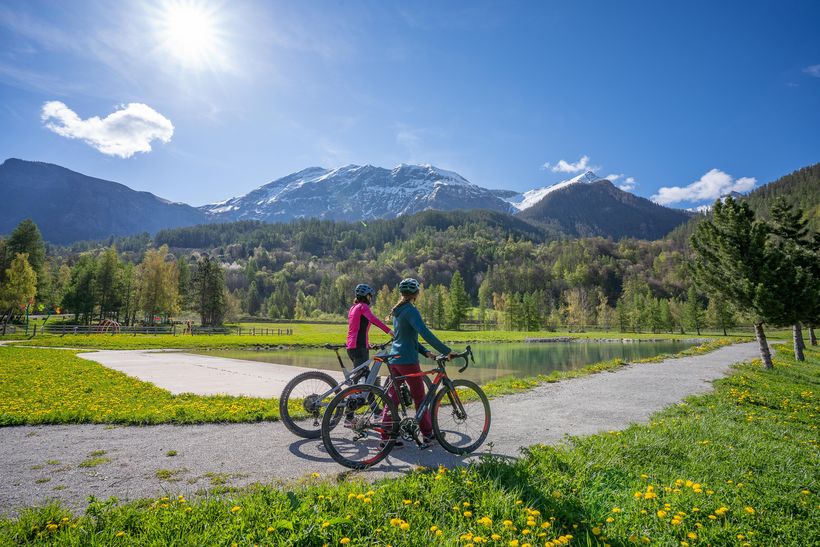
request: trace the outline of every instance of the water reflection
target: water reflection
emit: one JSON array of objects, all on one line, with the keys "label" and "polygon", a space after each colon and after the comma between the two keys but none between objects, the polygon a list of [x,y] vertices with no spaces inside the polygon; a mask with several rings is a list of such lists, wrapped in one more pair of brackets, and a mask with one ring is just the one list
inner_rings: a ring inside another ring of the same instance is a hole
[{"label": "water reflection", "polygon": [[[676,340],[625,343],[615,342],[506,343],[472,343],[476,361],[460,376],[457,371],[458,366],[451,365],[448,371],[452,377],[465,377],[481,383],[508,376],[525,377],[557,371],[573,370],[596,362],[618,358],[628,361],[668,353],[675,353],[693,345],[692,342]],[[333,351],[322,349],[254,350],[233,350],[199,351],[204,355],[260,361],[295,366],[329,370],[339,370],[339,364]],[[431,364],[430,360],[423,360],[423,365]],[[350,366],[344,353],[345,365]],[[462,346],[454,345],[457,351]]]}]

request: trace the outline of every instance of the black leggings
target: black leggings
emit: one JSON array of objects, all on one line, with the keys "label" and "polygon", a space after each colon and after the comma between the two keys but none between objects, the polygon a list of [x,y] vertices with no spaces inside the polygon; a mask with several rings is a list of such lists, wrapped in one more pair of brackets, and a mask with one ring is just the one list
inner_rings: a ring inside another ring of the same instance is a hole
[{"label": "black leggings", "polygon": [[351,348],[347,349],[347,353],[353,364],[354,368],[369,360],[369,352],[368,348]]}]

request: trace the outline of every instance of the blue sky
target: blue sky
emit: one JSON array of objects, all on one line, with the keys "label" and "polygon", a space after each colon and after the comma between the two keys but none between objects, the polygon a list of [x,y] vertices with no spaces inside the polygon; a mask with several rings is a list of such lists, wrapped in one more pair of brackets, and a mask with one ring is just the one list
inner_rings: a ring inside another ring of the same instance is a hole
[{"label": "blue sky", "polygon": [[333,167],[351,163],[391,167],[399,163],[429,163],[452,170],[485,187],[526,190],[568,178],[588,166],[634,192],[680,208],[706,203],[726,189],[749,189],[820,159],[820,1],[660,2],[386,2],[321,1],[301,2],[181,0],[142,2],[4,0],[0,5],[0,159],[11,157],[45,161],[195,205],[223,200],[310,165]]}]

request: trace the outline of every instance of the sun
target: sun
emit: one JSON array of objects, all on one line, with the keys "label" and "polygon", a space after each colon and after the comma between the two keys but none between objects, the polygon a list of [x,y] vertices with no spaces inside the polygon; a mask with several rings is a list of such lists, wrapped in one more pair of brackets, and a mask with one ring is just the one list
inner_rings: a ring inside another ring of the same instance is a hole
[{"label": "sun", "polygon": [[223,40],[218,23],[218,14],[215,9],[200,1],[194,0],[171,0],[163,5],[157,16],[157,27],[162,49],[180,64],[187,68],[197,69],[216,66],[223,54]]}]

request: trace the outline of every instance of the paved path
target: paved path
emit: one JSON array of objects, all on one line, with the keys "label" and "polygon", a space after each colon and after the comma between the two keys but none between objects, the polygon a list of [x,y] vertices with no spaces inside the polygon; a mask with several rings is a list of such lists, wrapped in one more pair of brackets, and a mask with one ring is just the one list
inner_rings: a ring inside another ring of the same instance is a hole
[{"label": "paved path", "polygon": [[[164,350],[105,350],[78,354],[79,357],[98,362],[105,366],[154,384],[174,394],[191,393],[202,395],[224,394],[238,396],[242,395],[267,398],[279,397],[286,384],[297,374],[314,369],[249,360],[234,359]],[[344,377],[340,371],[324,371],[340,380]]]},{"label": "paved path", "polygon": [[[75,509],[82,509],[89,494],[102,498],[113,496],[123,500],[168,494],[192,495],[223,481],[235,487],[256,482],[270,483],[300,478],[314,471],[332,477],[344,470],[326,455],[320,441],[295,438],[279,423],[186,425],[182,426],[115,427],[100,425],[32,426],[0,428],[0,514],[13,514],[16,509],[56,497]],[[688,396],[711,389],[711,381],[726,374],[731,364],[757,357],[756,342],[727,346],[709,354],[625,367],[617,370],[541,386],[533,390],[492,400],[493,422],[488,440],[495,455],[517,457],[520,447],[540,443],[556,443],[566,434],[579,435],[623,428],[634,422],[645,422],[653,413]],[[422,452],[412,447],[394,450],[389,458],[362,476],[371,478],[404,472],[416,465],[460,465],[470,459],[450,455],[437,447]],[[78,467],[96,450],[104,450],[111,461],[94,467]],[[172,481],[157,479],[157,470],[170,470]],[[166,456],[169,450],[178,451],[175,457]]]}]

